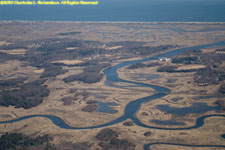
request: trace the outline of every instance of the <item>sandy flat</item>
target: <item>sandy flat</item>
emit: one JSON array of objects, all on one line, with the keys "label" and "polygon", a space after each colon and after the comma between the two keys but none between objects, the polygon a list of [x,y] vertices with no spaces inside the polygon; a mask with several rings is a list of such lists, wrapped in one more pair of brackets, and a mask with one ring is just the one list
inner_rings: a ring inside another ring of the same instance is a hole
[{"label": "sandy flat", "polygon": [[118,49],[124,47],[122,46],[115,46],[111,47],[108,47],[105,49],[109,50],[113,50]]},{"label": "sandy flat", "polygon": [[2,52],[12,55],[23,55],[27,52],[26,51],[25,49],[15,49],[13,50],[0,50],[0,52]]},{"label": "sandy flat", "polygon": [[44,71],[44,69],[37,69],[39,70],[35,70],[32,72],[37,73],[43,73]]},{"label": "sandy flat", "polygon": [[181,66],[176,69],[178,70],[182,70],[195,69],[205,68],[207,66],[201,65],[184,65],[186,66]]},{"label": "sandy flat", "polygon": [[5,45],[10,44],[8,42],[4,41],[0,41],[0,47],[1,45]]},{"label": "sandy flat", "polygon": [[221,54],[225,54],[225,51],[218,51],[215,53]]},{"label": "sandy flat", "polygon": [[204,53],[210,53],[215,52],[215,48],[211,48],[213,49],[203,49],[201,50],[203,54]]},{"label": "sandy flat", "polygon": [[67,47],[66,50],[76,50],[80,47]]},{"label": "sandy flat", "polygon": [[61,60],[59,61],[54,61],[51,63],[63,63],[68,65],[73,64],[78,64],[84,62],[80,60]]}]

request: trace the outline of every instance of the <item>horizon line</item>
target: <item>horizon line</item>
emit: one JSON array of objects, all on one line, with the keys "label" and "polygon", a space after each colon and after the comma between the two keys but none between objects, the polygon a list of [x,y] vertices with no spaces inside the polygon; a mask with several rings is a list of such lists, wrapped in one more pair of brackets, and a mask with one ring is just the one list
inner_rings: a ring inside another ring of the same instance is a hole
[{"label": "horizon line", "polygon": [[49,22],[66,23],[113,23],[111,24],[118,23],[129,23],[136,24],[134,23],[143,24],[160,24],[158,23],[167,24],[177,24],[175,23],[180,24],[184,23],[193,24],[225,24],[225,20],[224,22],[207,22],[191,21],[186,21],[188,22],[184,21],[185,22],[179,21],[173,21],[175,22],[171,21],[172,22],[164,21],[145,21],[147,22],[139,21],[56,21],[48,20],[50,21],[44,20],[0,20],[0,22],[32,22],[30,23],[39,22]]}]

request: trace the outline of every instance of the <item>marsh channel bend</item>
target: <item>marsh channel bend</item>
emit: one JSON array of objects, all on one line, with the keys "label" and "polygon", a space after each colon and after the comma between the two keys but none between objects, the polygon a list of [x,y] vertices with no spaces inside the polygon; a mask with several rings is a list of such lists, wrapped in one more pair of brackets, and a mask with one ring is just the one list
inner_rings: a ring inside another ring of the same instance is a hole
[{"label": "marsh channel bend", "polygon": [[[64,129],[71,129],[75,130],[90,129],[105,127],[113,125],[124,121],[128,119],[130,119],[138,126],[140,126],[146,128],[165,130],[188,130],[196,128],[198,128],[204,125],[204,121],[206,118],[218,116],[223,117],[225,117],[225,115],[220,114],[210,115],[205,115],[198,118],[197,118],[195,123],[193,126],[180,128],[165,128],[153,126],[151,126],[141,123],[136,116],[136,113],[139,109],[142,103],[159,99],[169,94],[170,94],[171,91],[167,88],[161,86],[143,83],[132,81],[125,80],[118,77],[117,70],[123,67],[124,67],[137,63],[141,63],[149,61],[156,60],[162,57],[170,57],[181,53],[188,50],[199,48],[206,48],[225,45],[225,41],[222,41],[218,42],[196,46],[180,48],[178,49],[161,54],[157,55],[151,57],[138,60],[129,61],[123,62],[117,65],[111,67],[104,70],[104,73],[106,77],[105,85],[110,86],[114,86],[107,83],[114,82],[127,83],[142,87],[151,88],[155,90],[155,94],[132,101],[127,104],[124,110],[124,115],[123,115],[112,121],[100,125],[85,127],[74,127],[69,125],[64,122],[64,120],[56,116],[52,115],[40,115],[38,114],[25,116],[10,120],[5,121],[1,121],[0,124],[4,124],[17,122],[36,117],[42,117],[47,118],[50,120],[57,126]],[[145,145],[144,149],[148,150],[147,149],[154,143]],[[166,144],[175,145],[177,144],[171,143],[163,143]],[[210,147],[206,145],[205,145],[205,147]],[[217,147],[215,144],[213,147]],[[187,145],[182,145],[185,146],[189,146]],[[222,146],[217,146],[220,147],[224,147]],[[204,145],[201,146],[204,147]]]}]

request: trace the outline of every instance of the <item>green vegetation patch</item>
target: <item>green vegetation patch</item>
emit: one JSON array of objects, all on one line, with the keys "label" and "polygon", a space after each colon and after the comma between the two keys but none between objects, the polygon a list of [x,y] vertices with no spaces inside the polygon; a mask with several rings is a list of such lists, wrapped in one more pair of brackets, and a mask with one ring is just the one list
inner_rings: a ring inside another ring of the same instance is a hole
[{"label": "green vegetation patch", "polygon": [[48,96],[50,92],[46,85],[41,85],[47,80],[43,79],[39,79],[29,83],[24,84],[19,86],[15,89],[9,90],[4,90],[0,92],[0,105],[3,106],[7,106],[11,105],[16,107],[17,108],[21,108],[30,109],[28,108],[34,107],[42,103],[43,102],[43,98]]},{"label": "green vegetation patch", "polygon": [[32,138],[28,136],[24,135],[20,133],[6,133],[0,137],[0,150],[28,150],[32,148],[32,149],[36,149],[51,150],[55,149],[53,145],[49,143],[51,139],[51,137],[47,134],[43,136],[39,136],[35,138]]},{"label": "green vegetation patch", "polygon": [[114,138],[118,137],[119,135],[117,132],[109,128],[106,128],[102,130],[97,134],[96,138],[101,141],[109,141],[113,139]]},{"label": "green vegetation patch", "polygon": [[63,81],[67,83],[70,82],[77,81],[81,81],[87,83],[94,83],[98,82],[103,78],[103,74],[94,72],[89,73],[91,72],[83,72],[83,73],[75,75],[72,75],[63,79]]},{"label": "green vegetation patch", "polygon": [[27,79],[23,77],[19,77],[17,78],[10,79],[4,80],[0,80],[0,86],[12,86],[22,83]]},{"label": "green vegetation patch", "polygon": [[98,82],[102,79],[104,75],[101,73],[99,72],[103,69],[107,67],[112,66],[108,63],[102,63],[104,64],[99,64],[93,65],[86,67],[82,73],[74,75],[69,76],[63,79],[65,83],[76,81],[81,81],[87,83],[94,83]]},{"label": "green vegetation patch", "polygon": [[136,69],[140,68],[149,67],[159,66],[161,64],[157,62],[155,63],[150,63],[146,64],[142,63],[137,63],[129,66],[128,69]]},{"label": "green vegetation patch", "polygon": [[198,57],[194,57],[196,56],[192,57],[180,57],[174,58],[172,59],[172,63],[176,63],[189,64],[196,64],[198,60]]},{"label": "green vegetation patch", "polygon": [[219,93],[222,93],[220,94],[225,95],[225,84],[222,84],[219,89],[219,91],[218,89]]},{"label": "green vegetation patch", "polygon": [[52,66],[47,67],[40,77],[43,78],[52,77],[56,77],[58,75],[63,74],[69,71],[61,68],[63,67],[57,66],[52,65]]},{"label": "green vegetation patch", "polygon": [[116,150],[114,149],[119,150],[134,150],[135,148],[135,144],[134,144],[128,140],[126,139],[120,139],[118,138],[119,136],[118,132],[115,131],[109,128],[106,128],[102,130],[97,134],[96,138],[100,141],[99,146],[103,147],[102,148],[102,150]]}]

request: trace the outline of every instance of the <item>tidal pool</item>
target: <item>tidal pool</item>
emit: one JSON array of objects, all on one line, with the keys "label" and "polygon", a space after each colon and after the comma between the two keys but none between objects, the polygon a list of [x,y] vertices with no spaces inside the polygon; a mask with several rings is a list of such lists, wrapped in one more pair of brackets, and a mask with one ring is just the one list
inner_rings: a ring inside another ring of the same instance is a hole
[{"label": "tidal pool", "polygon": [[167,114],[174,114],[178,116],[184,116],[188,114],[195,113],[205,113],[209,111],[218,110],[220,110],[220,107],[218,106],[208,106],[207,103],[201,102],[195,102],[197,103],[193,103],[190,107],[181,107],[183,108],[172,107],[168,105],[157,105],[156,108],[163,112],[165,112]]}]

